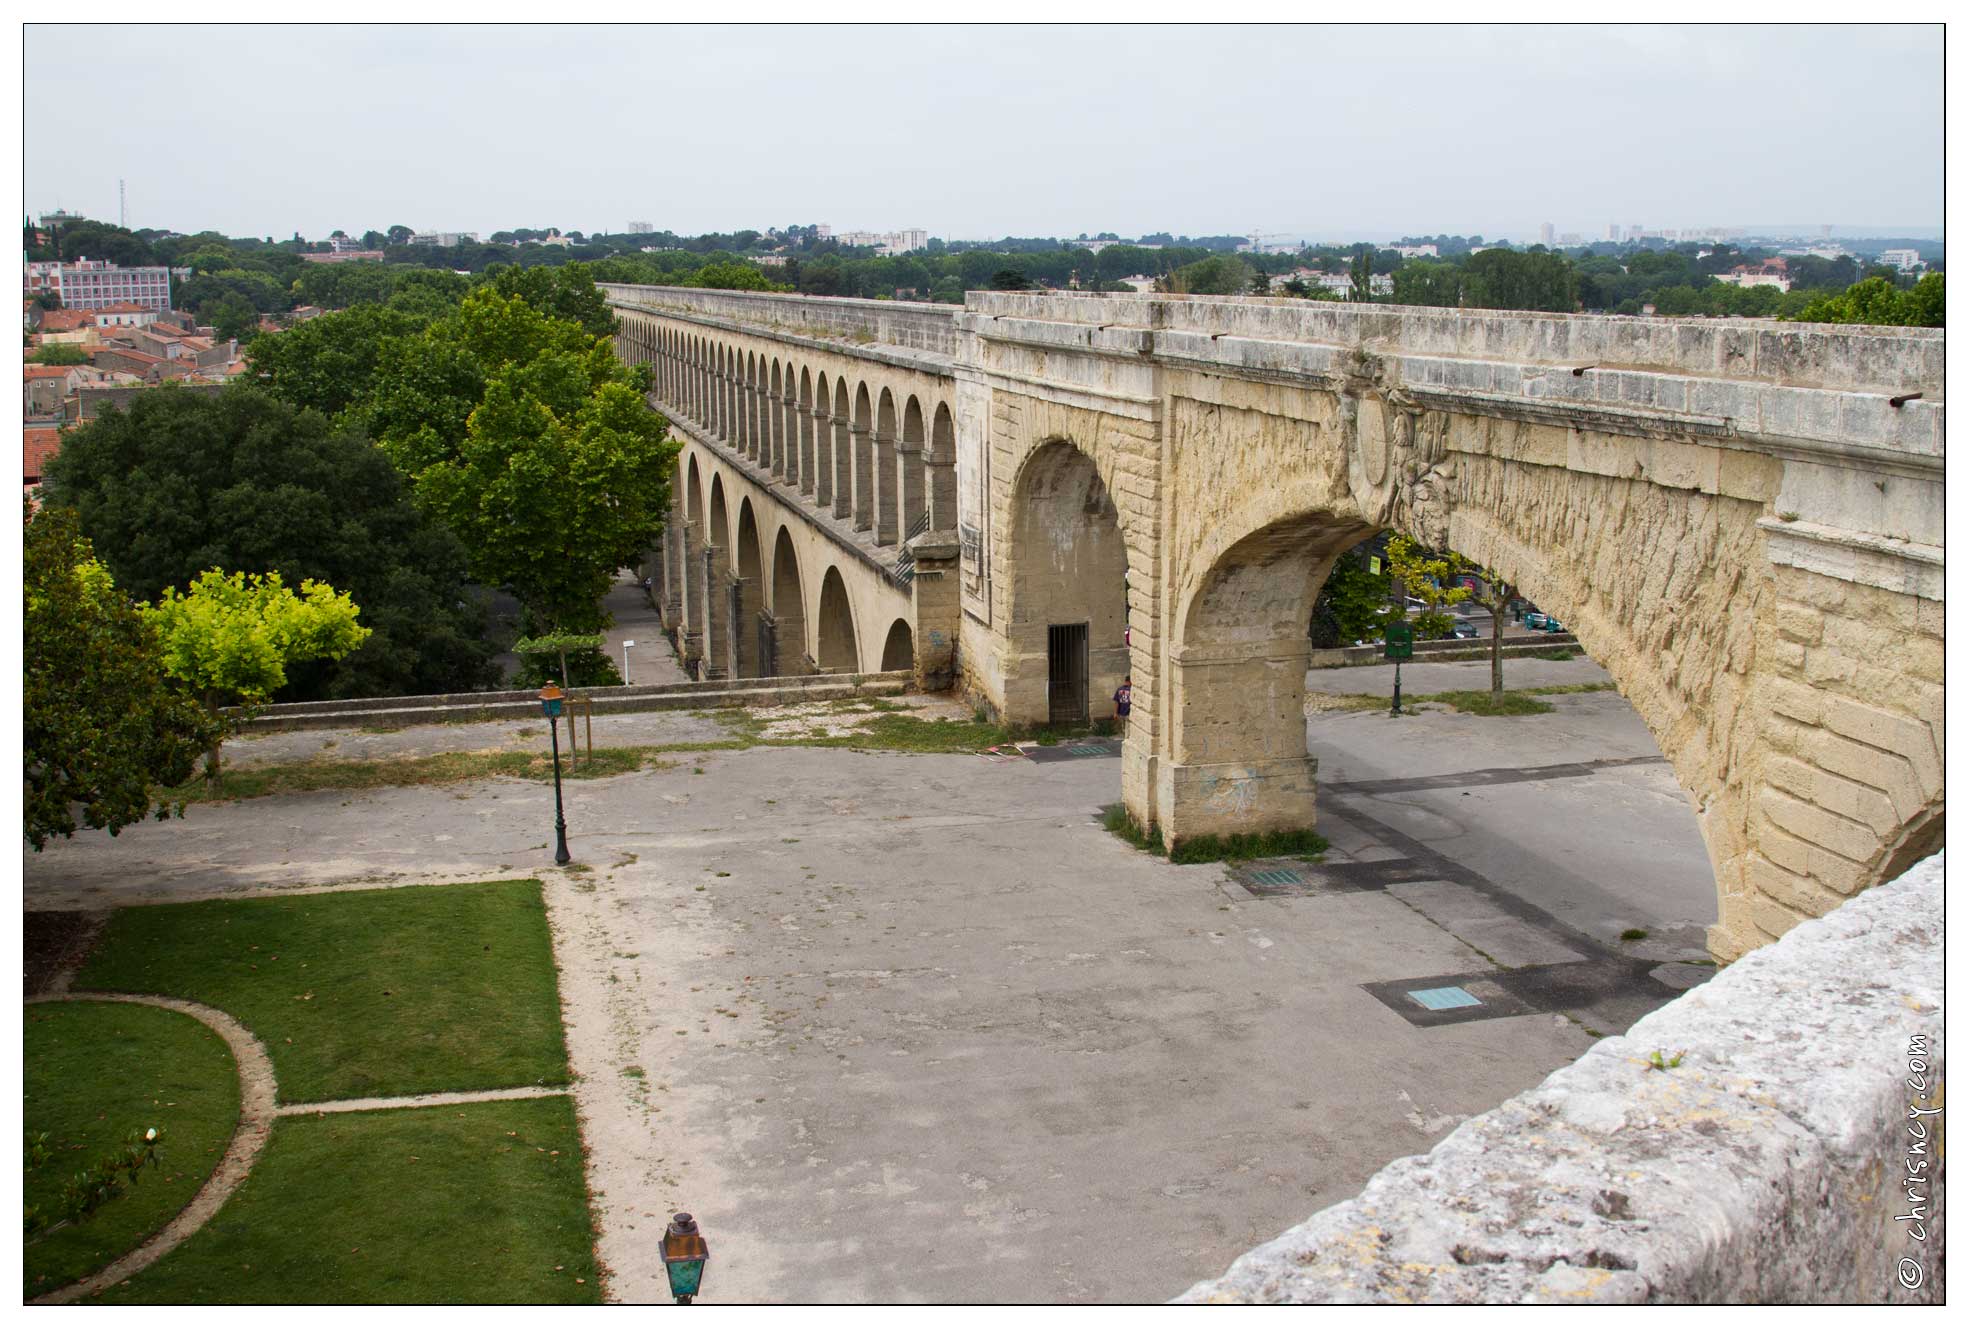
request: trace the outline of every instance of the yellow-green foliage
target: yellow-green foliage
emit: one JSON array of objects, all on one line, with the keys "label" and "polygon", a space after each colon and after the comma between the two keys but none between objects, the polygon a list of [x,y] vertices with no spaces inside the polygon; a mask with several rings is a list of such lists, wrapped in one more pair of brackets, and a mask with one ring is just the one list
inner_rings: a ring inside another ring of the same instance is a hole
[{"label": "yellow-green foliage", "polygon": [[230,695],[249,702],[263,699],[285,684],[287,665],[320,658],[341,659],[372,634],[357,623],[359,608],[344,594],[323,582],[304,580],[298,596],[276,573],[227,573],[214,568],[200,575],[184,594],[169,586],[157,603],[142,610],[158,634],[166,672],[208,697]]},{"label": "yellow-green foliage", "polygon": [[1417,617],[1415,623],[1417,635],[1424,638],[1439,636],[1447,632],[1455,620],[1442,610],[1468,599],[1471,593],[1467,587],[1446,585],[1452,577],[1466,570],[1465,562],[1454,553],[1428,554],[1405,537],[1397,535],[1390,538],[1387,549],[1391,572],[1403,581],[1406,595],[1422,600],[1426,607]]}]

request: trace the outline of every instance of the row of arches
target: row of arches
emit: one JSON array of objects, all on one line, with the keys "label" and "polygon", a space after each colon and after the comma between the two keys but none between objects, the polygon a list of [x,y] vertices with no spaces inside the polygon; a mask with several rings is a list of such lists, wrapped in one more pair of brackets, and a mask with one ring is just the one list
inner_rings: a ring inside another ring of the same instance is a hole
[{"label": "row of arches", "polygon": [[894,546],[923,531],[953,531],[957,528],[954,419],[948,403],[859,377],[728,344],[713,337],[629,315],[622,323],[623,358],[651,365],[654,393],[666,412],[730,447],[822,513],[868,533],[876,546]]},{"label": "row of arches", "polygon": [[694,445],[681,453],[671,521],[657,555],[667,624],[674,632],[687,669],[697,678],[780,677],[814,672],[851,674],[912,668],[915,636],[909,616],[885,601],[896,593],[885,583],[852,594],[848,578],[867,584],[877,580],[856,566],[815,553],[816,544],[795,522],[782,518],[771,503],[758,503]]}]

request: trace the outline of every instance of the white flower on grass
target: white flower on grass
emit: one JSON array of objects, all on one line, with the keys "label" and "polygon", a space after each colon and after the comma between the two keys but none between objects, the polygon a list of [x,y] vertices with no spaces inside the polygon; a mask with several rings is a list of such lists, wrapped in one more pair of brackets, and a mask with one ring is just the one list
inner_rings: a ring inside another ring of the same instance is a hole
[{"label": "white flower on grass", "polygon": [[150,1128],[146,1131],[145,1138],[147,1142],[156,1140],[157,1132],[156,1128]]}]

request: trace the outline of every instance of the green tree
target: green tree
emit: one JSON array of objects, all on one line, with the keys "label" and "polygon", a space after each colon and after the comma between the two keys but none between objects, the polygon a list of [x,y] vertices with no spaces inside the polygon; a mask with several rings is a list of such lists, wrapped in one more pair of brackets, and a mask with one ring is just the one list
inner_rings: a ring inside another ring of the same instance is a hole
[{"label": "green tree", "polygon": [[37,851],[53,836],[72,837],[80,823],[112,832],[151,816],[163,818],[182,808],[159,797],[159,791],[184,784],[217,732],[205,710],[166,681],[155,633],[98,562],[72,511],[48,506],[35,513],[30,506],[24,539],[23,700],[24,834]]},{"label": "green tree", "polygon": [[1324,647],[1344,646],[1359,641],[1371,641],[1379,638],[1389,590],[1389,577],[1385,571],[1377,573],[1368,569],[1366,549],[1346,551],[1334,564],[1315,604],[1313,630],[1314,645]]},{"label": "green tree", "polygon": [[313,409],[332,419],[338,418],[372,393],[381,356],[388,343],[421,330],[429,321],[380,304],[360,304],[346,310],[313,318],[280,332],[258,337],[245,354],[259,382],[276,396],[297,407]]},{"label": "green tree", "polygon": [[533,630],[593,631],[603,625],[601,603],[615,572],[647,551],[661,529],[676,446],[667,439],[667,422],[646,409],[640,375],[619,364],[606,338],[588,336],[578,325],[545,316],[525,301],[482,289],[466,299],[457,317],[434,324],[385,364],[384,375],[408,379],[384,385],[376,435],[411,481],[420,503],[459,536],[479,579],[514,590]]},{"label": "green tree", "polygon": [[1247,291],[1254,271],[1240,259],[1229,255],[1215,255],[1176,269],[1167,276],[1170,288],[1174,293],[1229,295]]},{"label": "green tree", "polygon": [[1578,278],[1569,260],[1556,253],[1520,253],[1503,249],[1488,249],[1469,258],[1464,266],[1462,298],[1464,306],[1476,308],[1570,312],[1577,306]]},{"label": "green tree", "polygon": [[1454,625],[1454,616],[1447,612],[1448,607],[1468,599],[1471,593],[1467,587],[1449,585],[1453,578],[1467,568],[1455,553],[1434,553],[1423,550],[1405,536],[1395,535],[1389,539],[1387,549],[1390,572],[1402,585],[1404,596],[1421,600],[1424,606],[1412,622],[1418,639],[1431,639],[1446,636]]},{"label": "green tree", "polygon": [[88,356],[82,347],[71,343],[46,343],[33,351],[28,357],[30,363],[57,366],[69,366],[88,363]]},{"label": "green tree", "polygon": [[223,339],[235,339],[248,344],[258,334],[260,315],[251,302],[236,292],[226,292],[200,305],[198,311],[199,318],[213,326],[216,337]]},{"label": "green tree", "polygon": [[718,289],[772,292],[792,289],[774,283],[754,265],[741,262],[726,262],[708,265],[698,270],[685,284],[690,286]]},{"label": "green tree", "polygon": [[1884,326],[1945,326],[1945,279],[1942,273],[1928,273],[1912,289],[1902,290],[1883,277],[1868,277],[1836,295],[1820,295],[1790,317],[1806,322]]},{"label": "green tree", "polygon": [[1462,273],[1458,265],[1442,262],[1406,261],[1393,273],[1394,299],[1397,304],[1453,308],[1461,305]]},{"label": "green tree", "polygon": [[[229,728],[224,706],[260,706],[286,683],[288,666],[321,659],[340,659],[361,645],[371,632],[357,623],[360,610],[349,597],[323,582],[303,581],[299,595],[285,585],[278,573],[227,573],[215,568],[199,575],[184,594],[169,586],[155,604],[142,606],[142,614],[158,635],[164,672],[186,685],[200,698],[215,721]],[[207,779],[218,781],[221,733],[213,735],[208,750]]]},{"label": "green tree", "polygon": [[544,267],[523,268],[503,267],[489,271],[486,285],[500,296],[520,298],[541,314],[577,324],[591,337],[611,336],[616,330],[616,320],[602,292],[596,287],[588,264],[575,262],[552,268]]},{"label": "green tree", "polygon": [[1350,273],[1353,289],[1353,298],[1357,301],[1367,302],[1372,300],[1373,250],[1368,245],[1361,245],[1356,249],[1350,264]]},{"label": "green tree", "polygon": [[466,554],[455,537],[414,505],[407,484],[384,453],[359,433],[334,427],[316,410],[301,410],[264,390],[239,384],[219,394],[196,393],[169,386],[136,395],[126,410],[110,410],[65,434],[61,451],[49,464],[44,491],[50,501],[72,507],[119,583],[137,598],[150,599],[214,566],[278,571],[290,586],[314,579],[344,588],[362,604],[370,637],[350,656],[296,666],[280,700],[451,692],[479,688],[492,681],[481,594],[470,586]]}]

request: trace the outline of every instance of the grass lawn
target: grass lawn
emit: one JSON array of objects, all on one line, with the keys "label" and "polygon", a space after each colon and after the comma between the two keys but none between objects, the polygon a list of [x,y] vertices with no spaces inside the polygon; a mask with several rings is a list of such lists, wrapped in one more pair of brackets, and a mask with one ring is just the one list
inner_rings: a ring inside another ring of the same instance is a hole
[{"label": "grass lawn", "polygon": [[281,1102],[567,1083],[568,1075],[555,972],[539,881],[514,881],[130,907],[117,911],[75,984],[77,989],[155,993],[196,1000],[231,1013],[259,1036],[272,1055]]},{"label": "grass lawn", "polygon": [[24,1173],[24,1203],[53,1216],[63,1181],[118,1150],[130,1131],[157,1127],[163,1143],[158,1163],[78,1226],[64,1226],[27,1240],[23,1249],[24,1298],[52,1291],[101,1268],[159,1229],[187,1204],[219,1161],[237,1125],[239,1108],[238,1070],[224,1041],[200,1022],[176,1012],[121,1002],[35,1003],[24,1008],[24,1128],[30,1138],[45,1131],[50,1158]]},{"label": "grass lawn", "polygon": [[581,1150],[571,1099],[557,1098],[282,1118],[250,1176],[210,1223],[155,1265],[101,1295],[100,1302],[172,1304],[303,1303],[594,1303],[600,1300]]}]

